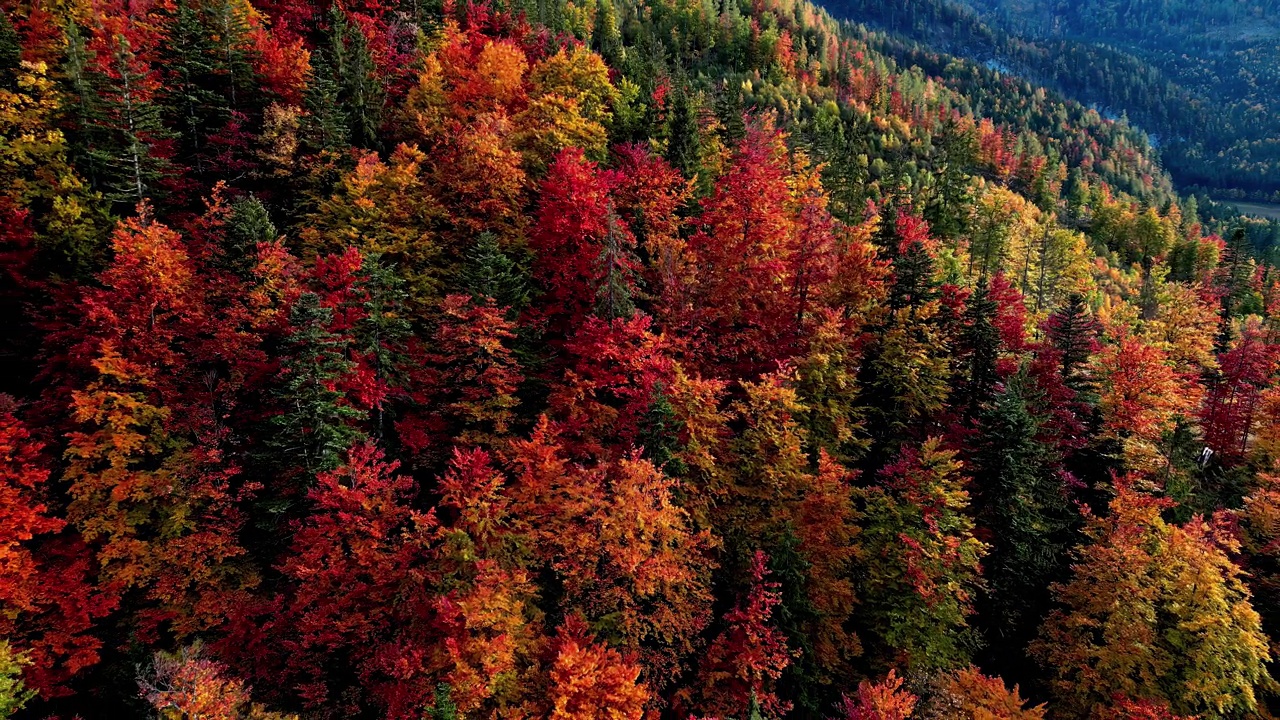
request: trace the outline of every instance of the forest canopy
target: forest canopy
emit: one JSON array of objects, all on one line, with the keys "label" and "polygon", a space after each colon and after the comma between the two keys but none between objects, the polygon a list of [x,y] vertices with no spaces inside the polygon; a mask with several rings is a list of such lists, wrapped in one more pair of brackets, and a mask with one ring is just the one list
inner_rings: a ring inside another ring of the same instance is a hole
[{"label": "forest canopy", "polygon": [[804,0],[503,0],[316,3],[305,0],[4,0],[0,49],[0,718],[443,719],[1221,720],[1272,717],[1280,620],[1280,345],[1272,223],[1241,220],[1214,203],[1179,193],[1147,134],[1058,92],[985,65],[847,22]]}]

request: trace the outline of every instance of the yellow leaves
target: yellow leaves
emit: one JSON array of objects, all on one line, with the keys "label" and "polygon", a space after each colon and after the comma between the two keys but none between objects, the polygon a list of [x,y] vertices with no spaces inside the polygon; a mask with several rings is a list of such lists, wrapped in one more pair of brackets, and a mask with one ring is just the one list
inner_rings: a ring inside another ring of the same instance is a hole
[{"label": "yellow leaves", "polygon": [[512,43],[505,41],[489,41],[479,55],[475,65],[473,86],[467,89],[472,101],[477,103],[476,107],[488,107],[491,102],[506,107],[520,99],[524,92],[524,78],[528,68],[527,60],[523,51]]},{"label": "yellow leaves", "polygon": [[322,202],[301,232],[301,246],[311,255],[337,253],[354,246],[364,253],[384,256],[403,277],[412,302],[422,304],[434,300],[440,271],[436,261],[442,250],[437,229],[444,214],[439,201],[430,191],[421,173],[426,157],[417,147],[400,144],[385,162],[372,152],[360,157],[354,170],[343,177],[333,195]]},{"label": "yellow leaves", "polygon": [[301,109],[292,105],[283,105],[273,102],[265,109],[263,117],[263,130],[260,136],[261,149],[259,154],[266,162],[275,176],[287,176],[294,166],[299,146],[299,136]]},{"label": "yellow leaves", "polygon": [[1002,271],[1011,277],[1023,277],[1025,268],[1029,268],[1037,241],[1043,236],[1043,227],[1040,223],[1041,212],[1020,195],[1000,186],[979,183],[976,189],[978,193],[970,218],[972,238],[969,249],[968,271],[971,276],[975,274],[986,276]]},{"label": "yellow leaves", "polygon": [[1142,334],[1168,355],[1175,368],[1182,373],[1196,375],[1217,365],[1213,354],[1214,336],[1217,326],[1217,309],[1207,303],[1195,289],[1183,284],[1171,283],[1163,286],[1156,318],[1142,325]]},{"label": "yellow leaves", "polygon": [[619,98],[619,94],[609,81],[608,69],[601,57],[582,46],[570,50],[562,49],[538,64],[531,73],[529,79],[533,89],[531,94],[555,94],[575,102],[579,112],[585,120],[603,125],[608,123],[611,118],[611,109]]},{"label": "yellow leaves", "polygon": [[[503,189],[495,194],[505,199],[523,190],[524,176],[509,169],[525,166],[534,171],[543,171],[556,152],[567,147],[581,147],[594,157],[603,158],[607,137],[605,127],[620,96],[609,80],[608,69],[600,57],[586,48],[562,49],[530,69],[526,55],[514,42],[488,40],[479,48],[460,32],[446,30],[439,47],[425,58],[417,86],[410,91],[404,112],[414,120],[423,141],[450,150],[437,160],[436,175],[449,185],[457,178],[466,183],[496,182]],[[519,151],[519,161],[514,164],[492,156],[493,151],[506,152]],[[488,161],[469,160],[470,153],[489,155]],[[518,183],[514,194],[508,184],[513,180]],[[456,163],[473,167],[448,167]]]},{"label": "yellow leaves", "polygon": [[602,124],[582,118],[577,100],[550,93],[531,100],[527,109],[515,118],[515,124],[518,129],[514,137],[515,144],[522,152],[529,166],[539,171],[545,168],[560,150],[570,147],[580,147],[593,159],[603,159],[608,136]]},{"label": "yellow leaves", "polygon": [[1131,480],[1122,480],[1107,518],[1095,518],[1087,532],[1093,542],[1080,550],[1073,581],[1058,589],[1058,599],[1067,609],[1052,613],[1034,650],[1057,675],[1056,688],[1067,706],[1083,714],[1103,711],[1115,695],[1165,700],[1177,714],[1207,712],[1212,718],[1252,711],[1256,706],[1255,686],[1271,683],[1264,666],[1270,659],[1267,641],[1238,568],[1225,553],[1234,548],[1219,546],[1219,536],[1199,517],[1184,526],[1170,525],[1161,518],[1162,503],[1133,489]]},{"label": "yellow leaves", "polygon": [[607,138],[605,127],[612,117],[611,109],[620,96],[609,81],[608,70],[600,56],[580,46],[570,51],[563,49],[538,64],[529,75],[529,92],[531,99],[527,109],[516,117],[518,146],[522,148],[531,167],[544,168],[556,153],[567,147],[581,147],[594,159],[603,159]]},{"label": "yellow leaves", "polygon": [[790,378],[780,372],[768,376],[757,383],[743,382],[746,400],[734,403],[733,412],[747,425],[736,446],[737,464],[746,483],[739,483],[741,490],[751,493],[761,493],[772,509],[779,502],[799,500],[799,491],[808,485],[808,461],[802,446],[804,432],[796,419],[805,409],[789,382]]}]

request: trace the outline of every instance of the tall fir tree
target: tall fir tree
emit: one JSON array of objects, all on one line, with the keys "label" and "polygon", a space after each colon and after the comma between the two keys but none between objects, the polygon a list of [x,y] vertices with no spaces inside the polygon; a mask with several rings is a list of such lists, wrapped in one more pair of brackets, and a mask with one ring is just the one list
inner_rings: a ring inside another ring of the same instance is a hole
[{"label": "tall fir tree", "polygon": [[299,296],[290,312],[289,321],[292,328],[280,374],[281,383],[274,392],[282,412],[270,419],[272,435],[268,443],[279,459],[293,463],[309,477],[339,467],[347,450],[365,434],[356,426],[362,414],[347,401],[335,384],[354,369],[354,363],[348,359],[350,339],[330,331],[329,326],[333,319],[333,310],[322,305],[318,295],[308,292]]},{"label": "tall fir tree", "polygon": [[1001,347],[1000,331],[993,325],[999,307],[991,295],[987,280],[984,276],[979,279],[976,287],[966,304],[964,315],[964,328],[960,336],[959,348],[965,365],[965,383],[962,392],[958,394],[965,406],[962,410],[971,418],[975,417],[986,402],[994,395],[999,379],[997,364]]},{"label": "tall fir tree", "polygon": [[250,196],[238,199],[232,203],[230,215],[226,224],[219,262],[225,268],[245,279],[249,278],[257,261],[258,247],[260,243],[270,243],[279,239],[279,234],[265,206],[256,196]]},{"label": "tall fir tree", "polygon": [[986,636],[986,654],[1006,678],[1028,679],[1026,656],[1021,652],[1033,638],[1050,604],[1049,585],[1063,579],[1069,559],[1068,552],[1075,539],[1072,532],[1078,515],[1069,496],[1061,467],[1051,448],[1040,440],[1040,423],[1027,404],[1028,382],[1023,375],[1014,376],[981,415],[973,460],[975,477],[982,478],[975,491],[975,514],[990,538],[990,551],[983,564],[986,588],[979,604],[979,623]]},{"label": "tall fir tree", "polygon": [[1060,375],[1066,385],[1078,394],[1079,399],[1086,400],[1096,392],[1088,368],[1090,359],[1098,349],[1101,326],[1097,319],[1090,313],[1084,297],[1074,292],[1062,306],[1047,318],[1044,328],[1047,342],[1058,354]]}]

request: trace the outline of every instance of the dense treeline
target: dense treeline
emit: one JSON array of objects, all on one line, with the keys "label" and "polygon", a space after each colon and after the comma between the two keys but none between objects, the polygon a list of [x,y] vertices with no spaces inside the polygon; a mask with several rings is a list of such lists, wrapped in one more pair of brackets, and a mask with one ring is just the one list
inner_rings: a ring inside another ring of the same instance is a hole
[{"label": "dense treeline", "polygon": [[1277,89],[1280,85],[1274,39],[1280,31],[1269,23],[1265,3],[1089,2],[1014,3],[1001,0],[912,0],[901,3],[883,3],[870,0],[841,0],[827,5],[834,12],[911,38],[928,46],[1009,70],[1115,115],[1123,114],[1159,141],[1161,158],[1182,187],[1201,186],[1215,193],[1274,199],[1280,194],[1280,148],[1276,144]]},{"label": "dense treeline", "polygon": [[1140,133],[1027,83],[842,24],[809,3],[786,1],[314,4],[301,0],[9,2],[0,29],[0,333],[0,717],[323,718],[839,718],[843,720],[1268,717],[1274,642],[1280,635],[1280,389],[1274,268],[1249,250],[1262,225],[1212,232],[1235,219],[1176,197]]}]

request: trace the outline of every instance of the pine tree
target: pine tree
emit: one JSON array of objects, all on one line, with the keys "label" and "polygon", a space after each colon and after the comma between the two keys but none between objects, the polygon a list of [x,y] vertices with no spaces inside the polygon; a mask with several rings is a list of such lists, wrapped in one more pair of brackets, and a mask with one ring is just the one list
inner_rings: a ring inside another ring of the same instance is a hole
[{"label": "pine tree", "polygon": [[721,137],[723,144],[728,147],[736,147],[746,135],[746,123],[744,119],[744,108],[741,89],[730,85],[726,82],[726,86],[722,87],[716,98],[715,110],[722,128]]},{"label": "pine tree", "polygon": [[935,278],[936,270],[935,259],[923,243],[918,241],[913,241],[899,254],[894,257],[892,262],[893,280],[889,296],[889,306],[894,310],[909,308],[913,314],[923,305],[937,298],[938,294],[938,284]]},{"label": "pine tree", "polygon": [[626,229],[610,203],[605,221],[606,226],[602,240],[597,272],[599,284],[596,290],[597,301],[595,308],[595,315],[605,320],[628,319],[637,312],[632,299],[632,290],[638,283],[637,273],[638,265],[630,248],[634,246],[635,240]]},{"label": "pine tree", "polygon": [[531,295],[528,272],[501,247],[494,233],[485,232],[480,235],[474,244],[466,252],[458,281],[462,289],[478,300],[489,298],[508,315],[518,314],[527,306]]},{"label": "pine tree", "polygon": [[613,0],[598,0],[595,16],[595,26],[591,36],[592,46],[611,67],[620,67],[622,62],[625,50],[622,39],[618,29]]},{"label": "pine tree", "polygon": [[966,357],[966,383],[962,394],[965,404],[964,411],[972,418],[993,395],[999,380],[997,365],[1001,344],[1000,334],[994,323],[998,307],[989,290],[987,278],[979,278],[977,286],[967,303],[964,314],[964,328],[961,334],[959,348]]},{"label": "pine tree", "polygon": [[1093,385],[1087,370],[1090,358],[1098,350],[1101,325],[1089,312],[1083,296],[1074,292],[1062,306],[1049,317],[1044,328],[1049,344],[1059,353],[1060,374],[1065,384],[1081,396],[1093,392]]},{"label": "pine tree", "polygon": [[648,410],[641,420],[640,432],[637,439],[644,456],[665,473],[673,477],[683,477],[689,469],[680,458],[680,452],[683,448],[680,441],[681,434],[684,430],[684,424],[678,416],[662,384],[655,385],[652,401]]},{"label": "pine tree", "polygon": [[451,698],[452,691],[450,685],[446,683],[441,683],[436,686],[433,705],[427,708],[424,720],[459,720],[457,707]]},{"label": "pine tree", "polygon": [[972,634],[967,620],[973,611],[973,600],[981,585],[978,565],[988,547],[973,536],[974,523],[968,515],[969,500],[954,452],[942,449],[939,439],[931,438],[918,448],[907,447],[881,472],[879,484],[860,491],[865,519],[861,540],[863,549],[860,588],[864,597],[858,616],[865,625],[864,639],[876,664],[887,665],[900,658],[911,668],[940,669],[955,667],[968,661]]},{"label": "pine tree", "polygon": [[965,227],[966,209],[971,202],[970,171],[977,159],[977,144],[970,124],[966,127],[957,117],[951,116],[944,120],[934,139],[934,149],[936,156],[933,162],[936,188],[924,210],[924,214],[930,225],[942,238],[958,238]]},{"label": "pine tree", "polygon": [[288,463],[296,459],[308,476],[338,468],[346,451],[364,435],[355,425],[362,414],[345,401],[343,393],[333,387],[335,383],[354,368],[354,363],[346,357],[350,339],[330,332],[328,328],[333,318],[333,311],[321,305],[317,294],[308,292],[300,295],[292,307],[289,320],[292,330],[280,377],[282,382],[275,393],[283,412],[269,420],[274,433],[268,442],[280,459]]},{"label": "pine tree", "polygon": [[257,197],[252,195],[239,199],[232,204],[230,216],[225,227],[225,238],[221,250],[220,264],[245,279],[249,279],[257,260],[257,252],[259,243],[271,243],[278,239],[279,235],[277,229],[270,219],[267,209]]},{"label": "pine tree", "polygon": [[304,122],[304,133],[305,141],[313,151],[338,154],[349,146],[349,135],[348,118],[340,96],[340,84],[335,76],[334,60],[323,46],[314,51],[304,99],[304,104],[307,111]]},{"label": "pine tree", "polygon": [[672,105],[668,121],[668,141],[665,158],[687,178],[693,178],[698,175],[701,169],[701,152],[697,102],[687,83],[679,83],[673,94]]},{"label": "pine tree", "polygon": [[96,19],[100,25],[84,54],[88,61],[76,82],[85,84],[84,90],[92,96],[84,105],[87,112],[81,119],[91,143],[87,146],[94,172],[91,178],[109,199],[129,209],[159,192],[162,181],[173,172],[169,149],[171,133],[164,125],[159,97],[163,82],[156,64],[154,41],[144,19],[113,16],[100,11]]},{"label": "pine tree", "polygon": [[326,32],[326,42],[316,50],[307,100],[308,109],[312,114],[312,134],[319,149],[338,150],[349,143],[357,147],[376,149],[380,147],[380,134],[385,103],[385,89],[377,76],[377,70],[368,43],[360,26],[352,22],[340,6],[333,4],[328,14],[329,27]]},{"label": "pine tree", "polygon": [[371,368],[378,388],[374,409],[373,428],[377,438],[382,438],[386,417],[387,395],[392,388],[404,383],[405,345],[412,332],[411,324],[406,317],[405,305],[407,294],[403,287],[404,283],[393,267],[377,256],[372,254],[364,256],[358,275],[356,287],[360,300],[360,318],[353,329],[354,346],[364,362]]},{"label": "pine tree", "polygon": [[178,129],[180,150],[176,158],[198,177],[209,171],[205,164],[209,161],[209,136],[225,123],[227,109],[222,95],[217,91],[218,81],[209,35],[202,21],[200,10],[188,0],[182,0],[177,4],[164,49],[164,62],[172,78],[166,85],[164,100],[171,124]]},{"label": "pine tree", "polygon": [[1219,325],[1219,332],[1215,345],[1215,351],[1220,354],[1226,352],[1232,340],[1232,320],[1249,290],[1249,282],[1252,277],[1253,268],[1250,259],[1248,236],[1244,228],[1236,228],[1232,233],[1222,256],[1214,279],[1221,297],[1221,307]]},{"label": "pine tree", "polygon": [[[979,524],[989,532],[991,549],[983,564],[987,587],[981,617],[991,651],[1003,653],[999,660],[1008,664],[1008,671],[1019,672],[1025,664],[1018,651],[1032,639],[1049,604],[1048,586],[1060,578],[1068,563],[1067,553],[1073,541],[1071,531],[1075,513],[1060,474],[1057,458],[1040,440],[1040,423],[1032,414],[1026,401],[1027,380],[1016,375],[980,416],[973,462],[975,476],[983,480],[976,490],[975,503]],[[1014,649],[1010,655],[1003,655],[1004,649]]]},{"label": "pine tree", "polygon": [[1083,217],[1089,201],[1089,188],[1081,168],[1073,166],[1068,177],[1066,194],[1067,202],[1067,215],[1077,221]]},{"label": "pine tree", "polygon": [[8,14],[6,12],[0,19],[0,88],[7,89],[12,91],[18,89],[17,77],[21,62],[21,47],[19,37]]},{"label": "pine tree", "polygon": [[22,709],[36,695],[35,691],[26,688],[21,677],[23,667],[31,662],[22,654],[15,651],[7,640],[0,640],[0,720],[7,720]]}]

